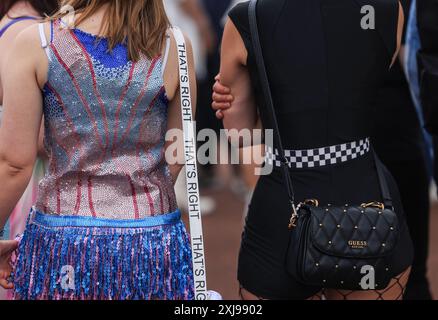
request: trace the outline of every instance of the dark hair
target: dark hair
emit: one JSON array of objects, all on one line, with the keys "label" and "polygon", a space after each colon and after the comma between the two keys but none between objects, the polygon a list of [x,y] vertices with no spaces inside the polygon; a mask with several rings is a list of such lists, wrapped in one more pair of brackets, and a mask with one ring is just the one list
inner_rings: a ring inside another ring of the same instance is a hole
[{"label": "dark hair", "polygon": [[[26,0],[39,14],[42,17],[53,14],[58,10],[59,6],[59,0]],[[0,19],[2,19],[15,4],[21,0],[0,0]]]}]

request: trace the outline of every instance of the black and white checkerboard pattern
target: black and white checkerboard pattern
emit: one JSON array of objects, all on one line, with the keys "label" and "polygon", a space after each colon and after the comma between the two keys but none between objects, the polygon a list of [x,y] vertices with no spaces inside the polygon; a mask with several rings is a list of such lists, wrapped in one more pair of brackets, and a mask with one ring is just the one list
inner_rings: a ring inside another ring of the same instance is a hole
[{"label": "black and white checkerboard pattern", "polygon": [[[285,156],[290,168],[312,168],[346,162],[357,158],[364,155],[370,151],[370,139],[366,137],[366,139],[354,142],[333,146],[307,150],[285,150]],[[276,148],[274,154],[272,147],[266,146],[266,163],[269,165],[274,165],[280,168],[281,164],[278,150]]]}]

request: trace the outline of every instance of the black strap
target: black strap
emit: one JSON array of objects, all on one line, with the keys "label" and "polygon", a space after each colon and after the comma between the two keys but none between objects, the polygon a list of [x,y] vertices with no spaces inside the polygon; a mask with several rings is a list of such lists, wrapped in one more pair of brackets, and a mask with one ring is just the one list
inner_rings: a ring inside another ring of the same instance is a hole
[{"label": "black strap", "polygon": [[381,191],[384,205],[388,208],[393,208],[392,198],[389,189],[387,181],[385,174],[383,170],[384,165],[378,157],[376,153],[373,148],[372,152],[374,157],[376,167]]},{"label": "black strap", "polygon": [[[270,117],[274,132],[274,138],[276,141],[278,147],[281,164],[288,194],[289,200],[293,209],[295,209],[295,197],[292,180],[289,171],[289,165],[285,155],[285,153],[281,137],[273,101],[265,64],[258,29],[256,8],[258,0],[251,0],[248,7],[249,20],[252,42],[254,52],[255,60],[261,83],[266,106]],[[378,177],[385,207],[392,208],[392,200],[383,170],[383,166],[373,149],[373,153],[377,170]]]},{"label": "black strap", "polygon": [[270,88],[260,41],[257,22],[256,10],[257,0],[252,0],[249,5],[249,21],[251,33],[253,48],[258,71],[260,78],[266,106],[267,106],[274,132],[274,138],[278,146],[281,164],[283,171],[287,189],[289,200],[293,208],[295,207],[295,198],[292,181],[289,172],[289,165],[286,158],[280,133]]}]

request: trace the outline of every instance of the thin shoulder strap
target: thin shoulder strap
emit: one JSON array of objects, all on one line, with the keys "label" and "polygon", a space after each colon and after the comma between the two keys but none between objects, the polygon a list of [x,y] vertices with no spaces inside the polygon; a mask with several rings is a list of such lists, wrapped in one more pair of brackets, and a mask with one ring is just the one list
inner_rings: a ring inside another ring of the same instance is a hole
[{"label": "thin shoulder strap", "polygon": [[273,128],[274,134],[279,151],[280,159],[290,204],[294,213],[296,213],[295,196],[293,188],[292,180],[289,173],[289,165],[284,150],[274,106],[268,78],[264,61],[263,53],[260,41],[257,20],[257,13],[256,11],[258,0],[252,0],[249,4],[248,11],[251,36],[251,40],[253,47],[258,73],[262,84],[263,96],[265,99],[265,104],[268,110]]},{"label": "thin shoulder strap", "polygon": [[38,28],[39,28],[39,32],[41,41],[41,47],[43,48],[47,48],[48,46],[47,38],[46,37],[44,27],[44,23],[39,23]]},{"label": "thin shoulder strap", "polygon": [[170,49],[171,41],[170,34],[167,34],[166,37],[165,49],[163,58],[162,69],[162,76],[164,76],[164,74],[168,61]]},{"label": "thin shoulder strap", "polygon": [[44,23],[39,23],[38,28],[39,28],[39,32],[41,43],[41,47],[44,49],[49,60],[50,61],[51,61],[51,57],[49,48],[49,44],[47,40],[46,33],[45,35]]},{"label": "thin shoulder strap", "polygon": [[12,26],[19,21],[15,20],[11,20],[13,21],[8,22],[5,26],[0,29],[0,39],[6,31]]},{"label": "thin shoulder strap", "polygon": [[5,26],[0,29],[0,39],[8,29],[17,23],[18,23],[22,21],[36,20],[39,18],[28,16],[21,16],[23,17],[18,17],[13,19],[6,24]]},{"label": "thin shoulder strap", "polygon": [[393,203],[389,188],[385,174],[384,169],[383,171],[384,165],[383,163],[382,163],[374,149],[372,150],[375,163],[377,170],[378,178],[382,195],[383,201],[386,208],[393,208]]},{"label": "thin shoulder strap", "polygon": [[177,28],[172,29],[177,45],[177,53],[179,64],[179,73],[182,121],[184,140],[184,148],[186,175],[187,196],[189,205],[188,209],[192,250],[192,258],[195,287],[195,296],[196,300],[206,300],[210,298],[207,289],[206,271],[204,241],[200,197],[199,183],[198,179],[196,143],[194,122],[194,118],[192,110],[189,69],[189,62],[185,38],[181,30]]}]

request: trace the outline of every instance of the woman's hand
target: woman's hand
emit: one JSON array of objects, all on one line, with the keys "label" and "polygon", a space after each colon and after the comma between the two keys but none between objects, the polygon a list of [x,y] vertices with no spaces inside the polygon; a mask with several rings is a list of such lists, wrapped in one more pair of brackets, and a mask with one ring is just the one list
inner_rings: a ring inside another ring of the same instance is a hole
[{"label": "woman's hand", "polygon": [[13,284],[9,282],[9,277],[11,276],[12,270],[11,262],[13,252],[18,248],[18,241],[0,241],[0,286],[6,289],[13,289]]},{"label": "woman's hand", "polygon": [[231,93],[231,89],[221,84],[220,79],[220,75],[215,77],[216,82],[213,87],[213,93],[212,98],[213,100],[212,107],[216,112],[216,117],[220,120],[224,119],[223,111],[228,110],[231,106],[232,102],[234,101],[234,97]]}]

